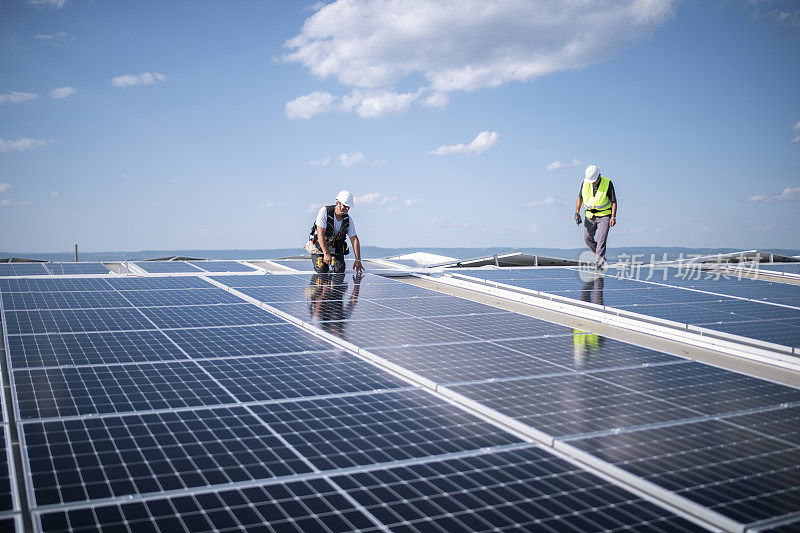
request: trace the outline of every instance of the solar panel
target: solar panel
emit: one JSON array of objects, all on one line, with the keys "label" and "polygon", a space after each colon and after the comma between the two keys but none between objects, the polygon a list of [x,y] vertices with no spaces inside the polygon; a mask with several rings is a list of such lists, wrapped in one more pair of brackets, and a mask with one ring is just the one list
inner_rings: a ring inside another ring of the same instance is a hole
[{"label": "solar panel", "polygon": [[259,417],[317,468],[322,470],[375,464],[517,443],[520,439],[497,431],[494,427],[422,391],[411,390],[304,401],[290,401],[274,404],[255,405],[251,408]]},{"label": "solar panel", "polygon": [[579,469],[537,448],[526,448],[517,450],[334,477],[332,481],[343,488],[364,508],[392,530],[437,531],[495,531],[517,529],[543,531],[603,531],[637,529],[692,531],[698,529],[693,524]]},{"label": "solar panel", "polygon": [[43,512],[40,523],[43,530],[49,532],[69,532],[94,528],[105,530],[128,528],[132,531],[206,531],[255,530],[268,524],[272,531],[328,531],[333,532],[368,531],[375,526],[370,518],[349,501],[325,479],[313,479],[301,481],[152,500],[141,502],[121,503],[71,511]]},{"label": "solar panel", "polygon": [[15,508],[11,482],[12,476],[9,466],[9,461],[7,445],[7,428],[6,424],[0,424],[0,513],[14,510]]},{"label": "solar panel", "polygon": [[112,288],[120,291],[139,290],[180,289],[188,289],[207,288],[212,287],[208,282],[198,277],[192,276],[174,277],[129,277],[107,278],[107,282]]},{"label": "solar panel", "polygon": [[[635,313],[685,324],[698,325],[710,330],[737,335],[790,347],[800,346],[800,328],[788,328],[784,322],[800,320],[800,307],[786,307],[787,303],[800,303],[800,298],[795,302],[795,297],[780,288],[786,284],[772,284],[747,279],[687,281],[670,277],[664,283],[676,285],[670,288],[632,279],[621,279],[609,275],[584,281],[574,269],[571,279],[566,276],[570,269],[552,269],[543,271],[523,268],[511,271],[505,270],[469,271],[468,277],[557,295]],[[769,290],[771,295],[746,301],[728,296],[690,290],[696,283],[704,283],[713,289],[742,297],[756,297]],[[747,323],[754,319],[767,320],[775,324],[762,323],[763,329]],[[770,305],[773,300],[784,305]],[[546,277],[549,272],[558,277]],[[796,293],[800,296],[800,287]]]},{"label": "solar panel", "polygon": [[192,261],[188,263],[207,272],[252,272],[256,271],[256,268],[250,265],[234,261]]},{"label": "solar panel", "polygon": [[572,444],[626,470],[724,514],[744,524],[796,512],[800,488],[797,482],[800,477],[800,450],[796,445],[721,421],[710,420],[666,427],[645,429],[574,441]]},{"label": "solar panel", "polygon": [[20,292],[2,293],[2,299],[3,309],[10,311],[17,310],[43,310],[104,308],[119,307],[130,307],[131,305],[122,295],[114,291],[107,290],[105,291],[78,291],[56,292]]},{"label": "solar panel", "polygon": [[242,303],[242,299],[224,290],[214,287],[206,289],[184,289],[120,291],[120,297],[135,307],[150,307],[183,306],[210,304],[237,303]]},{"label": "solar panel", "polygon": [[223,407],[210,409],[74,419],[45,422],[27,422],[20,425],[26,444],[25,452],[30,462],[34,505],[39,506],[173,490],[213,486],[219,484],[257,480],[310,472],[310,468],[245,407]]},{"label": "solar panel", "polygon": [[245,402],[263,401],[314,396],[345,394],[398,388],[406,386],[403,382],[344,352],[318,352],[299,355],[280,355],[265,357],[230,358],[201,361],[200,366],[210,375],[235,396],[238,401]]},{"label": "solar panel", "polygon": [[129,308],[111,308],[105,309],[50,310],[30,311],[11,311],[5,312],[5,318],[9,335],[39,333],[89,332],[96,331],[121,331],[151,329],[155,328],[144,316],[135,309]]},{"label": "solar panel", "polygon": [[12,369],[70,365],[103,365],[120,363],[186,359],[185,355],[162,332],[148,331],[132,331],[130,332],[116,332],[38,335],[8,336],[7,345],[8,356]]},{"label": "solar panel", "polygon": [[43,263],[0,263],[0,276],[17,276],[40,275],[48,275],[49,273],[45,268]]},{"label": "solar panel", "polygon": [[77,291],[109,291],[114,288],[109,283],[116,280],[112,278],[105,278],[101,279],[91,278],[66,278],[58,279],[36,278],[28,279],[20,278],[18,279],[0,279],[0,290],[2,293],[19,292],[54,292]]},{"label": "solar panel", "polygon": [[197,273],[202,271],[202,270],[187,262],[175,261],[140,261],[132,263],[148,273],[171,273],[188,272]]},{"label": "solar panel", "polygon": [[199,305],[180,307],[158,307],[140,308],[141,312],[159,328],[179,328],[236,325],[275,324],[284,322],[281,318],[251,304],[233,304]]},{"label": "solar panel", "polygon": [[14,371],[14,383],[20,417],[24,420],[29,419],[73,416],[177,408],[209,406],[232,403],[234,399],[200,367],[194,361],[180,361],[161,364],[131,364],[96,367],[25,369]]},{"label": "solar panel", "polygon": [[110,269],[101,263],[85,263],[81,262],[75,263],[57,262],[55,263],[47,263],[45,266],[49,273],[53,275],[65,275],[88,274],[109,274]]},{"label": "solar panel", "polygon": [[329,350],[331,345],[302,331],[293,325],[285,324],[276,324],[272,325],[168,330],[164,333],[192,358],[203,358],[258,355],[285,353],[299,353]]}]

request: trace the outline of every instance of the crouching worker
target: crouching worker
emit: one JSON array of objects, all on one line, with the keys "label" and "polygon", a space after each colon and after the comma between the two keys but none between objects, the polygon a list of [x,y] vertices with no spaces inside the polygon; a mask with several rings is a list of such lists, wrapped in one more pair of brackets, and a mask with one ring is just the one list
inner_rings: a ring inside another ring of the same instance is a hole
[{"label": "crouching worker", "polygon": [[314,269],[317,273],[326,273],[331,270],[335,273],[344,273],[346,268],[344,256],[350,254],[347,240],[348,236],[352,244],[355,258],[353,268],[359,274],[363,273],[360,246],[353,220],[348,214],[353,202],[353,195],[348,191],[340,191],[336,197],[334,205],[323,206],[319,211],[309,236],[305,249],[311,253]]}]

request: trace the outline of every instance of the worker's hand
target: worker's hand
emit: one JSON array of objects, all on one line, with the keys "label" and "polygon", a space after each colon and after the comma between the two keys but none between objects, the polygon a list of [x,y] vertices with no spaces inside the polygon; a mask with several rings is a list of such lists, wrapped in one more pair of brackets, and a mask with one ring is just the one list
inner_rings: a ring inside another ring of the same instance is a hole
[{"label": "worker's hand", "polygon": [[574,215],[574,219],[576,223],[576,225],[579,225],[583,222],[579,213],[575,213]]},{"label": "worker's hand", "polygon": [[616,218],[615,217],[611,217],[609,224],[610,228],[611,227],[615,226],[616,222]]},{"label": "worker's hand", "polygon": [[323,260],[324,263],[330,265],[332,261],[332,257],[330,253],[324,253]]},{"label": "worker's hand", "polygon": [[356,259],[353,264],[353,268],[359,275],[363,275],[364,268],[360,260]]}]

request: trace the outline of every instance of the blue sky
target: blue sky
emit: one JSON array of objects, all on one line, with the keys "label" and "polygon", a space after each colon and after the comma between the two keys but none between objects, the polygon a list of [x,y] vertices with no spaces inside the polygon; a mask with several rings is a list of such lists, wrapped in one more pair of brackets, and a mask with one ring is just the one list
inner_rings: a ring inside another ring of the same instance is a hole
[{"label": "blue sky", "polygon": [[796,225],[800,194],[800,7],[790,0],[693,1],[627,0],[588,3],[542,0],[407,2],[368,0],[312,4],[286,0],[232,1],[109,2],[81,0],[13,0],[0,3],[0,250],[8,252],[59,252],[78,242],[82,250],[301,248],[318,206],[331,201],[339,189],[351,189],[357,200],[352,212],[363,244],[388,247],[581,247],[582,237],[571,216],[584,167],[594,162],[614,182],[620,201],[618,226],[612,230],[609,245],[762,248],[800,248]]}]

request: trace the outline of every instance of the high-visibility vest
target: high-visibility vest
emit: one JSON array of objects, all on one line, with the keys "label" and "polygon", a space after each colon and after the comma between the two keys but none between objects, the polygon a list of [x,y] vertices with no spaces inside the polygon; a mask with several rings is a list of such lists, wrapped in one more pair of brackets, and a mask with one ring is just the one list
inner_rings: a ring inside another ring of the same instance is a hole
[{"label": "high-visibility vest", "polygon": [[586,208],[586,218],[592,218],[610,215],[612,211],[611,206],[612,203],[608,196],[608,191],[610,182],[607,178],[600,176],[600,183],[595,194],[593,191],[593,183],[584,181],[582,188],[582,200]]}]

